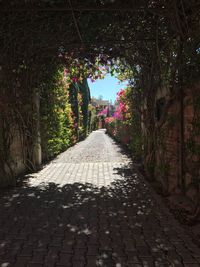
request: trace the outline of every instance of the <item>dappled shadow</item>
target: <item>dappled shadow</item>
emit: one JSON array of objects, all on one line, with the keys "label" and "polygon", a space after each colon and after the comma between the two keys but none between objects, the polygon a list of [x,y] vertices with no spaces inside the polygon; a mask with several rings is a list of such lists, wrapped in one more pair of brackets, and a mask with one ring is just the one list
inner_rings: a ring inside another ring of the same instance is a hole
[{"label": "dappled shadow", "polygon": [[0,257],[2,266],[93,266],[117,266],[154,266],[172,266],[173,261],[181,264],[182,260],[179,255],[171,257],[176,250],[169,238],[171,237],[180,241],[179,232],[175,233],[176,226],[170,231],[171,221],[164,215],[160,211],[151,195],[147,185],[141,181],[136,172],[132,170],[130,165],[112,170],[121,177],[108,186],[99,188],[89,183],[77,183],[60,186],[54,183],[45,184],[35,187],[26,185],[7,190],[2,190],[0,194],[0,212],[1,216],[0,223]]}]

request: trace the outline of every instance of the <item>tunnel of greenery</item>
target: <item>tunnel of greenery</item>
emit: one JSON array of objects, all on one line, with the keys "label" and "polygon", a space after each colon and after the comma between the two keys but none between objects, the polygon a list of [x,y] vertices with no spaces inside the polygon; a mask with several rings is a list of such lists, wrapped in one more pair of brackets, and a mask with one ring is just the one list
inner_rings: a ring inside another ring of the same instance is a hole
[{"label": "tunnel of greenery", "polygon": [[[91,126],[92,109],[90,105],[90,95],[87,83],[87,78],[96,79],[101,78],[108,72],[116,74],[119,79],[129,81],[131,108],[131,128],[132,141],[131,147],[134,155],[143,162],[145,170],[151,179],[158,184],[164,194],[168,195],[178,191],[186,195],[191,186],[196,186],[194,216],[199,210],[199,174],[196,167],[200,155],[198,142],[200,133],[198,120],[200,92],[198,88],[200,69],[200,37],[199,33],[200,19],[200,5],[198,0],[158,0],[154,1],[148,0],[137,1],[133,0],[111,0],[81,1],[61,0],[57,1],[49,0],[14,0],[10,1],[2,0],[0,4],[0,34],[1,38],[0,49],[0,171],[1,183],[5,185],[15,183],[16,167],[21,172],[28,169],[35,170],[41,162],[59,153],[77,141],[82,139],[90,132]],[[171,165],[165,154],[167,142],[165,137],[173,128],[177,124],[177,168],[176,178],[172,177],[170,171]],[[193,103],[194,112],[192,121],[193,133],[185,137],[184,115],[186,88],[193,88],[190,93],[189,101]],[[171,109],[174,105],[180,107],[176,114],[172,114]],[[192,154],[189,167],[186,163],[188,156]],[[187,174],[191,176],[189,184],[187,178]]]}]

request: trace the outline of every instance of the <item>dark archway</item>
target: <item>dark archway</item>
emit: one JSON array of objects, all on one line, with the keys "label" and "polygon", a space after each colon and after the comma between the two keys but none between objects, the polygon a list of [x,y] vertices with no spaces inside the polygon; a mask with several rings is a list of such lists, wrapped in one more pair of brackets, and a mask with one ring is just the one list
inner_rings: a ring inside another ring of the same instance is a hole
[{"label": "dark archway", "polygon": [[[58,1],[11,1],[1,1],[0,6],[0,31],[1,35],[0,56],[0,65],[1,95],[0,99],[1,121],[1,141],[0,158],[2,177],[11,170],[9,153],[13,135],[12,125],[18,124],[22,125],[22,130],[26,132],[26,139],[22,139],[30,149],[29,163],[33,168],[40,162],[37,147],[39,140],[38,132],[39,124],[38,101],[42,87],[48,91],[49,80],[61,68],[67,67],[71,72],[74,68],[77,75],[86,76],[95,69],[96,64],[109,64],[111,69],[117,67],[123,72],[128,69],[130,70],[129,78],[136,104],[136,112],[142,121],[143,133],[143,156],[146,169],[151,176],[158,175],[167,195],[177,189],[185,194],[187,190],[186,176],[190,167],[186,165],[187,155],[193,153],[194,157],[199,157],[199,147],[195,142],[199,135],[196,120],[198,109],[193,117],[194,127],[197,131],[195,137],[190,133],[187,139],[185,135],[184,104],[186,92],[182,91],[190,84],[194,84],[198,81],[200,61],[199,44],[199,15],[200,9],[198,1],[177,0],[167,1],[133,1],[129,0],[123,1],[114,0],[96,1]],[[175,186],[168,176],[168,165],[165,157],[158,158],[159,154],[165,154],[167,140],[163,146],[163,125],[170,124],[169,129],[174,129],[174,116],[176,127],[176,154],[177,170],[172,180],[176,180]],[[194,101],[194,106],[198,108],[199,90],[195,89],[189,95],[189,100]],[[170,120],[168,111],[172,104],[179,107]],[[197,161],[192,159],[193,176],[199,176],[195,173]],[[165,96],[165,107],[160,107],[159,102]],[[155,115],[155,105],[159,115],[159,119]],[[197,183],[199,188],[198,177],[191,186]],[[174,98],[178,101],[174,104]],[[85,67],[81,70],[80,65]]]}]

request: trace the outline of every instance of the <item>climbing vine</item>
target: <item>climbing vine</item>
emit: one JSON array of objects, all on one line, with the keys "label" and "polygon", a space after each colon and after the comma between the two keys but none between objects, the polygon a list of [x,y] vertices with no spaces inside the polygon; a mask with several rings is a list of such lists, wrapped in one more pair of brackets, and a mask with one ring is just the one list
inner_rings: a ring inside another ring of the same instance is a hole
[{"label": "climbing vine", "polygon": [[69,90],[66,86],[63,80],[63,69],[60,69],[60,71],[57,71],[53,76],[49,77],[48,84],[43,84],[41,88],[41,133],[42,145],[43,157],[47,159],[59,153],[68,147],[73,143],[73,122],[72,111],[71,106],[69,102]]}]

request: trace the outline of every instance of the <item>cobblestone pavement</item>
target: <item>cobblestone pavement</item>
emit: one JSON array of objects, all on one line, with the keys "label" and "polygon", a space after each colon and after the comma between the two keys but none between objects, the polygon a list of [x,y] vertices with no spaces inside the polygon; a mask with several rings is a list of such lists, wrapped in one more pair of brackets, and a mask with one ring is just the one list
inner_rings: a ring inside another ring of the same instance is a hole
[{"label": "cobblestone pavement", "polygon": [[119,267],[178,266],[193,267],[200,266],[200,250],[194,244],[185,231],[162,204],[159,198],[131,166],[131,161],[112,140],[101,130],[93,133],[84,141],[71,148],[46,166],[39,173],[31,175],[25,185],[0,191],[0,267],[20,267],[28,266],[33,267],[93,267],[97,266],[110,267]]}]

